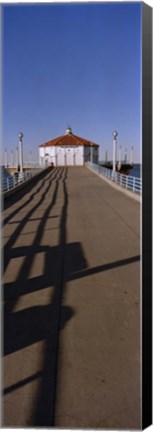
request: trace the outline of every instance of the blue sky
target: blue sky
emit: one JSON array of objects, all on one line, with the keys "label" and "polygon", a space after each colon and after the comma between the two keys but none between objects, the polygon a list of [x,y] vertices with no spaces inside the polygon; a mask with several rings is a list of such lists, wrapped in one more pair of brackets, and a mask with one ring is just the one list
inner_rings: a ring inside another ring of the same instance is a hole
[{"label": "blue sky", "polygon": [[29,152],[33,151],[33,158],[38,160],[38,145],[65,133],[65,129],[69,125],[75,134],[100,144],[100,158],[104,159],[106,150],[108,150],[108,156],[112,159],[112,133],[115,128],[118,132],[118,148],[121,144],[124,152],[126,147],[130,158],[130,147],[134,145],[134,156],[135,162],[139,162],[140,158],[141,132],[141,3],[81,3],[17,5],[3,5],[3,97],[2,101],[3,113],[3,153],[5,147],[10,153],[18,143],[18,133],[21,129],[24,134],[24,158],[29,159]]}]

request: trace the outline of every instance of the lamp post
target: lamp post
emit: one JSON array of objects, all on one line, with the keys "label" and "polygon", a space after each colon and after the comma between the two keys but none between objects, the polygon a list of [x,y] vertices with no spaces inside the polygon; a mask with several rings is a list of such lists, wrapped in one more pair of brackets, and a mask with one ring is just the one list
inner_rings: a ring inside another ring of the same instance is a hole
[{"label": "lamp post", "polygon": [[133,165],[133,151],[134,147],[132,145],[131,150],[131,165]]},{"label": "lamp post", "polygon": [[7,149],[5,149],[5,167],[6,169],[8,165],[7,158]]},{"label": "lamp post", "polygon": [[11,150],[11,165],[13,168],[13,150]]},{"label": "lamp post", "polygon": [[120,144],[119,151],[119,158],[118,169],[119,171],[121,167],[122,153],[122,147]]},{"label": "lamp post", "polygon": [[125,149],[125,164],[127,164],[127,149]]},{"label": "lamp post", "polygon": [[32,151],[29,152],[30,158],[30,165],[32,169]]},{"label": "lamp post", "polygon": [[105,154],[105,162],[107,165],[108,159],[108,151],[106,149]]},{"label": "lamp post", "polygon": [[21,132],[20,131],[18,135],[19,139],[19,143],[20,155],[20,173],[23,173],[23,151],[22,142],[24,134]]},{"label": "lamp post", "polygon": [[18,157],[18,146],[16,146],[16,168],[18,169],[19,162]]},{"label": "lamp post", "polygon": [[116,152],[117,138],[118,132],[115,130],[112,135],[113,135],[114,139],[113,142],[113,171],[117,170],[116,169]]}]

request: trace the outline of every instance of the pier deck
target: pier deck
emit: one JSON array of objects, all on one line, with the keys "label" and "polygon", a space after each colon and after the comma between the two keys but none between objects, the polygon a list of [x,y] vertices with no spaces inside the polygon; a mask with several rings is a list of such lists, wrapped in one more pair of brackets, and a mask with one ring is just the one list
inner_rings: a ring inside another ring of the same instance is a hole
[{"label": "pier deck", "polygon": [[140,204],[112,187],[86,168],[74,167],[62,167],[49,172],[33,186],[31,185],[6,200],[3,213],[4,227],[2,232],[4,249],[4,355],[2,371],[2,382],[4,390],[2,405],[2,422],[5,427],[51,426],[67,428],[103,428],[132,429],[140,427]]}]

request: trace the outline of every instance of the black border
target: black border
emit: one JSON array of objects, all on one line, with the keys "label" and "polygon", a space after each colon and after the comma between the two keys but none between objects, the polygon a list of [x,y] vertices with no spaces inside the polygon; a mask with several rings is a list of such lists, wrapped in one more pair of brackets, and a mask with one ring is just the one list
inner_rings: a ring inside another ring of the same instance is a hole
[{"label": "black border", "polygon": [[152,424],[152,8],[146,4],[142,2],[142,127],[142,181],[143,186],[142,189],[142,267],[142,430]]}]

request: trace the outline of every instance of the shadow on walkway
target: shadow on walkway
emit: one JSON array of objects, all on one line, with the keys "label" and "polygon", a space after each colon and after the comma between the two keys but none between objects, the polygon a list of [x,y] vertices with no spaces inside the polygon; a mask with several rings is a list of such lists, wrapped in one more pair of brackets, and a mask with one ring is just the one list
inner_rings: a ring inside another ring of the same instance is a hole
[{"label": "shadow on walkway", "polygon": [[[48,179],[46,189],[36,204],[29,210],[7,242],[4,252],[4,272],[10,260],[15,256],[18,257],[24,256],[24,261],[20,269],[16,282],[4,285],[4,356],[15,352],[33,344],[39,341],[45,341],[46,348],[45,350],[42,370],[22,381],[16,382],[14,385],[4,389],[4,395],[5,395],[39,378],[40,382],[38,393],[33,403],[33,418],[26,419],[29,426],[40,426],[45,427],[53,425],[54,406],[56,379],[57,351],[58,351],[58,335],[61,328],[63,328],[67,321],[72,318],[75,312],[73,308],[62,306],[62,299],[64,286],[63,279],[63,272],[65,248],[73,248],[73,245],[66,245],[67,240],[66,235],[66,225],[68,201],[67,182],[67,169],[63,168],[56,171],[53,177]],[[41,241],[48,218],[56,203],[59,189],[59,186],[62,187],[64,199],[60,217],[58,246],[51,247],[47,246],[41,246]],[[33,213],[42,203],[47,194],[51,197],[50,202],[45,210],[38,227],[33,243],[30,247],[13,247],[22,230]],[[24,310],[13,312],[20,296],[36,291],[44,289],[49,286],[52,292],[49,304],[44,306],[30,306]],[[32,267],[35,255],[43,251],[45,255],[45,265],[43,275],[35,278],[29,279],[29,274]],[[80,265],[75,268],[75,271],[84,269],[85,264],[85,260],[80,250]],[[74,248],[78,250],[78,246],[74,245]],[[53,185],[53,192],[50,191]]]},{"label": "shadow on walkway", "polygon": [[[67,233],[66,229],[68,204],[69,200],[67,188],[67,176],[68,172],[67,168],[61,168],[53,171],[43,182],[39,188],[39,192],[47,180],[45,189],[41,196],[33,207],[28,210],[26,215],[21,221],[8,241],[4,250],[4,271],[12,258],[17,257],[24,257],[24,261],[20,269],[16,282],[4,284],[4,356],[18,351],[39,341],[45,341],[45,351],[43,354],[43,366],[41,370],[30,376],[4,389],[4,396],[19,388],[39,379],[40,382],[38,392],[33,403],[33,413],[32,418],[27,419],[26,426],[45,427],[51,427],[54,423],[54,410],[56,383],[58,346],[59,332],[74,315],[76,312],[72,307],[62,306],[62,300],[67,281],[83,277],[124,265],[139,261],[140,257],[137,256],[89,269],[81,244],[82,243],[67,243]],[[43,246],[41,242],[50,213],[54,208],[56,204],[60,186],[64,198],[60,216],[58,245],[51,247],[47,245]],[[15,248],[14,245],[26,224],[33,214],[45,200],[46,196],[50,197],[49,204],[46,208],[37,229],[34,240],[31,246],[19,247]],[[49,304],[41,306],[30,306],[24,310],[13,312],[20,296],[35,292],[50,287],[51,293]],[[42,252],[45,254],[45,263],[43,275],[37,277],[29,278],[30,271],[32,268],[35,255]],[[33,192],[26,202],[9,216],[12,217],[25,206],[32,202],[35,192]],[[64,277],[64,272],[65,256],[68,263],[67,273]],[[15,426],[12,419],[11,426]]]},{"label": "shadow on walkway", "polygon": [[[44,184],[53,174],[57,169],[55,168],[54,170],[50,172],[50,169],[43,171],[42,172],[39,176],[39,178],[34,176],[32,180],[28,183],[23,185],[23,188],[22,188],[18,190],[12,195],[8,197],[5,197],[3,201],[3,210],[6,210],[16,203],[18,201],[27,195],[28,195],[28,199],[27,200],[24,204],[20,206],[13,212],[7,217],[4,219],[3,224],[4,225],[19,211],[32,200],[35,195],[41,190]],[[29,196],[29,194],[37,185],[39,180],[40,181],[41,181],[42,179],[42,181],[39,187]]]}]

